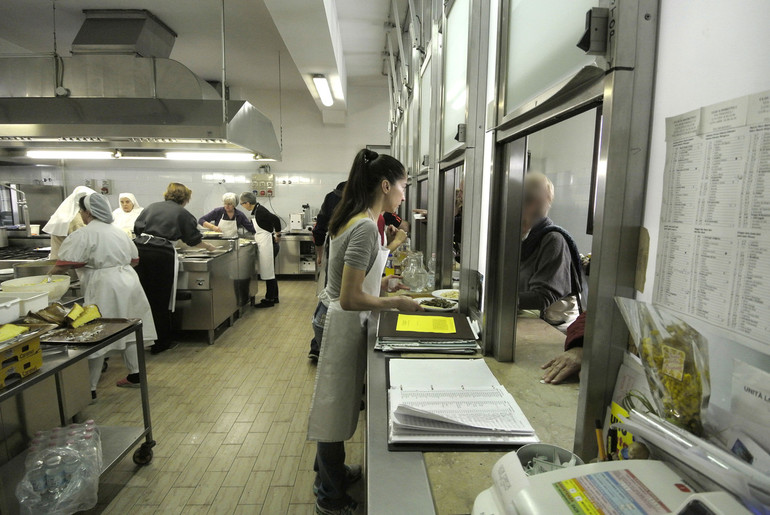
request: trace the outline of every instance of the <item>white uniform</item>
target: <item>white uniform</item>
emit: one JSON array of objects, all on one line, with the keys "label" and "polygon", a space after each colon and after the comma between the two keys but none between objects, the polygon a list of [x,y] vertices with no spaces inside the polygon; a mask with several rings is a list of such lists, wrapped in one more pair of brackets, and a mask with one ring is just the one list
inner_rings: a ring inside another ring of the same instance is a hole
[{"label": "white uniform", "polygon": [[143,209],[138,203],[134,195],[130,193],[121,193],[118,199],[127,198],[132,201],[133,207],[132,211],[128,212],[123,211],[122,207],[117,208],[112,212],[113,220],[112,224],[119,228],[128,234],[133,234],[134,227],[136,220],[143,210]]},{"label": "white uniform", "polygon": [[[124,232],[113,226],[94,219],[85,227],[73,233],[65,239],[59,251],[59,261],[76,264],[83,264],[81,280],[85,304],[96,304],[104,318],[140,318],[143,322],[143,336],[146,341],[154,341],[157,337],[149,303],[136,273],[131,265],[131,261],[139,258],[136,246]],[[89,357],[93,358],[100,357],[112,350],[125,350],[127,342],[135,341],[133,336],[128,336]]]},{"label": "white uniform", "polygon": [[[367,336],[366,321],[370,311],[346,311],[342,309],[338,299],[329,304],[319,359],[314,393],[309,420],[308,439],[324,442],[336,442],[348,440],[355,431],[359,415],[361,395],[366,367],[366,346]],[[369,295],[379,296],[382,276],[389,252],[388,247],[380,246],[377,257],[363,282],[362,290]],[[335,259],[335,247],[330,247],[330,260]]]}]

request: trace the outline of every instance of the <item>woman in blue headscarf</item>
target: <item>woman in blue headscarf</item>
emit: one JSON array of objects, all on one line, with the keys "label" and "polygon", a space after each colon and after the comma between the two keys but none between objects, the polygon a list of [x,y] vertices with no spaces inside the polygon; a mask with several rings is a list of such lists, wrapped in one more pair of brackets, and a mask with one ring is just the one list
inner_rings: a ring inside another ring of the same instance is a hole
[{"label": "woman in blue headscarf", "polygon": [[[61,245],[57,262],[52,273],[68,268],[77,268],[83,270],[81,282],[84,293],[84,303],[97,305],[103,317],[112,318],[139,318],[143,320],[144,339],[152,341],[156,336],[150,305],[134,268],[139,260],[137,248],[125,232],[113,225],[112,211],[106,197],[94,192],[79,199],[80,214],[86,226],[68,236]],[[133,337],[127,337],[89,356],[92,397],[96,398],[96,386],[101,373],[104,356],[111,351],[122,351],[125,364],[129,371],[128,376],[116,384],[122,387],[137,387],[140,381],[137,355]]]}]

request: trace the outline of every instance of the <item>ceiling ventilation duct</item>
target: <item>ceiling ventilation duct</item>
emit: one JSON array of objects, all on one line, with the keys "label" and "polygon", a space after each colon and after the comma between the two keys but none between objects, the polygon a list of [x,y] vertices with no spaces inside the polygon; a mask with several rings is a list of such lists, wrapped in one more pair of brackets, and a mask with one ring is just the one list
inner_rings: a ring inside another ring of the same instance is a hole
[{"label": "ceiling ventilation duct", "polygon": [[13,157],[32,149],[110,150],[123,157],[160,156],[166,151],[181,150],[236,151],[254,153],[257,159],[280,159],[280,148],[271,121],[247,101],[223,100],[214,88],[179,62],[168,59],[177,34],[147,10],[85,10],[86,19],[72,44],[72,57],[0,57],[0,156]]}]

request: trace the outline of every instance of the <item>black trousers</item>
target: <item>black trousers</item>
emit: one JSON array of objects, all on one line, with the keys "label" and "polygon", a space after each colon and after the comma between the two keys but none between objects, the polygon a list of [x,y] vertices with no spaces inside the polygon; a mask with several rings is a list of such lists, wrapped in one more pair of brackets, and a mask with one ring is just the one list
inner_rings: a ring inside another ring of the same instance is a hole
[{"label": "black trousers", "polygon": [[161,347],[170,345],[172,338],[172,322],[169,304],[173,292],[174,268],[175,253],[172,248],[163,246],[137,244],[139,255],[139,263],[135,269],[137,273],[150,305],[158,338],[156,344]]},{"label": "black trousers", "polygon": [[[275,279],[266,280],[266,289],[265,298],[269,300],[274,300],[279,299],[279,291],[278,286],[277,279],[273,278]],[[273,247],[273,251],[274,261],[280,249],[280,245],[274,242]]]}]

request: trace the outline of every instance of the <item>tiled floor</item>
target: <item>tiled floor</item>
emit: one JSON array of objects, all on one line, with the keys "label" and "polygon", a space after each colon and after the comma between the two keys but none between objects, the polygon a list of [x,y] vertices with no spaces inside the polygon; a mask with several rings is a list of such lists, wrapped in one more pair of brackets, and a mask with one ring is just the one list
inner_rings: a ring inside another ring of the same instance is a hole
[{"label": "tiled floor", "polygon": [[[315,368],[306,357],[312,332],[310,321],[316,303],[314,282],[306,280],[284,280],[280,282],[281,303],[273,308],[261,310],[249,309],[243,318],[221,334],[212,347],[204,343],[202,335],[191,334],[189,341],[168,352],[155,356],[147,355],[154,439],[158,442],[150,465],[136,468],[130,455],[100,482],[100,503],[91,513],[140,514],[148,513],[283,514],[312,514],[315,500],[312,492],[314,444],[306,441],[307,417],[314,384]],[[103,425],[141,425],[142,419],[138,390],[118,389],[113,384],[127,372],[118,356],[110,359],[110,367],[99,383],[98,402],[88,408],[86,415]],[[356,434],[347,446],[348,463],[363,463],[363,415]],[[361,502],[363,489],[360,483],[350,493]]]}]

